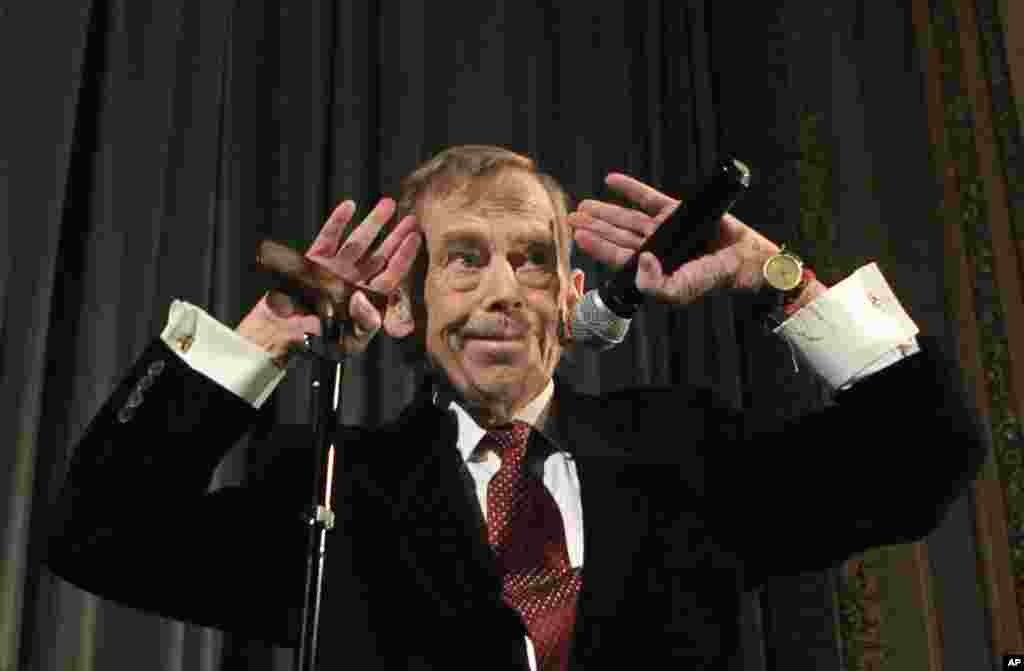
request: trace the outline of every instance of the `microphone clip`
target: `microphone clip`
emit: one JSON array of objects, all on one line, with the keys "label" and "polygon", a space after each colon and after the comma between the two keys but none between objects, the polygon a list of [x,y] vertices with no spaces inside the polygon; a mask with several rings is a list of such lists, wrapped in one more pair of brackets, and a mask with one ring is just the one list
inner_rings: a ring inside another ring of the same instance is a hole
[{"label": "microphone clip", "polygon": [[324,360],[339,363],[343,363],[347,360],[348,356],[344,349],[335,342],[331,342],[320,336],[313,334],[305,333],[303,344],[297,351],[305,357],[315,360]]}]

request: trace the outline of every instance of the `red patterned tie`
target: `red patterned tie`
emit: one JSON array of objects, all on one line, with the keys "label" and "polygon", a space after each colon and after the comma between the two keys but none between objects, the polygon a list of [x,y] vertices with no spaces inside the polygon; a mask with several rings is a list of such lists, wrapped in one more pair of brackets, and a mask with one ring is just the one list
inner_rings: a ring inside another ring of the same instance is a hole
[{"label": "red patterned tie", "polygon": [[494,449],[501,457],[501,466],[488,485],[487,502],[488,540],[494,551],[503,576],[503,595],[506,602],[517,609],[525,623],[536,652],[538,671],[563,671],[568,668],[568,658],[581,580],[580,572],[570,566],[562,517],[551,494],[539,479],[527,473],[523,467],[530,426],[517,420],[511,428],[488,432],[480,445]]}]

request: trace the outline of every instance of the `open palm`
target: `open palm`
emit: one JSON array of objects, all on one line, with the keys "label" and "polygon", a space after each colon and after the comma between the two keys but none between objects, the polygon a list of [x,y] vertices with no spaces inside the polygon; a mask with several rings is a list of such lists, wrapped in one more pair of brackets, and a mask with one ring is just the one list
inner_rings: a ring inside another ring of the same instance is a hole
[{"label": "open palm", "polygon": [[[766,259],[780,248],[731,215],[727,213],[720,221],[717,235],[709,242],[709,252],[682,265],[669,275],[665,273],[659,260],[648,251],[640,256],[637,277],[637,288],[662,302],[674,305],[686,305],[714,290],[757,290],[762,284],[761,268]],[[651,234],[670,217],[681,202],[627,175],[612,172],[605,180],[608,187],[635,204],[638,208],[629,208],[603,201],[590,199],[583,200],[567,220],[574,230],[574,239],[582,250],[593,258],[614,268],[621,268],[644,243]]]}]

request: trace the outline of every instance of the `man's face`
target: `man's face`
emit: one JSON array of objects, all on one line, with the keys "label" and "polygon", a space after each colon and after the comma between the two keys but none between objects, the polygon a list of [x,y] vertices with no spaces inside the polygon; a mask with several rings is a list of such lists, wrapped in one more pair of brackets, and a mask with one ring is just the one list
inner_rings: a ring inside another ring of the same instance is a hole
[{"label": "man's face", "polygon": [[582,285],[582,272],[576,270],[570,283],[566,258],[560,265],[554,236],[555,214],[546,191],[532,175],[512,169],[503,173],[476,203],[467,208],[458,195],[439,200],[429,197],[421,209],[420,220],[430,258],[423,288],[427,317],[425,337],[428,356],[445,371],[455,389],[471,408],[479,411],[477,420],[503,422],[537,395],[548,383],[563,351],[558,339],[559,314],[565,318]]}]

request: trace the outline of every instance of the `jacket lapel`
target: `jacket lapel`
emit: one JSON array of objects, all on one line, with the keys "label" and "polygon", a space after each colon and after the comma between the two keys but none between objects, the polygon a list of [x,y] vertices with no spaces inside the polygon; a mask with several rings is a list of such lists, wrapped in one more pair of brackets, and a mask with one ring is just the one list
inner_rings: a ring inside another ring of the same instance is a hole
[{"label": "jacket lapel", "polygon": [[556,378],[552,420],[546,427],[553,439],[572,455],[579,480],[584,529],[584,550],[582,591],[579,596],[572,657],[576,664],[582,663],[585,650],[594,648],[601,622],[613,615],[623,595],[624,576],[630,569],[635,538],[646,530],[647,518],[645,500],[634,497],[634,490],[621,482],[630,462],[630,453],[618,446],[624,438],[635,434],[628,414],[604,401],[578,394]]},{"label": "jacket lapel", "polygon": [[452,595],[465,606],[474,601],[500,599],[500,578],[490,549],[486,542],[486,533],[471,479],[456,448],[457,427],[454,415],[441,411],[428,402],[417,406],[403,422],[399,433],[413,444],[419,443],[425,447],[401,473],[397,486],[395,511],[405,555],[423,579],[435,583],[431,591],[438,595]]}]

